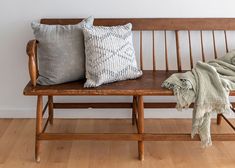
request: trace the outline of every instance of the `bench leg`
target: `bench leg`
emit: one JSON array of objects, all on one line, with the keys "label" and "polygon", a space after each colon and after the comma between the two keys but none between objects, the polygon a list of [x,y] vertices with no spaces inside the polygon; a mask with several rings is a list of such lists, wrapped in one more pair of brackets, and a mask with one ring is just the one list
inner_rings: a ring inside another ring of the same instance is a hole
[{"label": "bench leg", "polygon": [[[143,96],[138,96],[138,111],[137,109],[138,113],[138,133],[140,134],[144,133],[144,105]],[[144,159],[144,141],[138,141],[138,148],[139,158],[142,162]]]},{"label": "bench leg", "polygon": [[221,114],[217,114],[217,125],[220,125],[222,120],[222,115]]},{"label": "bench leg", "polygon": [[53,102],[53,96],[48,96],[48,105],[49,119],[51,126],[53,123],[54,115]]},{"label": "bench leg", "polygon": [[132,125],[135,125],[136,121],[136,105],[137,97],[135,96],[133,96],[132,110]]},{"label": "bench leg", "polygon": [[37,106],[36,121],[36,131],[35,146],[35,158],[36,162],[40,162],[40,153],[41,143],[39,139],[38,138],[38,137],[42,131],[42,119],[43,103],[43,98],[42,96],[38,96],[37,101]]}]

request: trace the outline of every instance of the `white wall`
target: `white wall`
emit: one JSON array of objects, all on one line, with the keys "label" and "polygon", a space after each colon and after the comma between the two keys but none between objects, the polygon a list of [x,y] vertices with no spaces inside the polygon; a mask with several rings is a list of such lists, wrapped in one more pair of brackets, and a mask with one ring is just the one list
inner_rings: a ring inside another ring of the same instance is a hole
[{"label": "white wall", "polygon": [[[34,97],[26,97],[22,95],[22,90],[29,79],[27,69],[27,57],[25,51],[25,47],[28,40],[34,38],[30,27],[30,22],[45,17],[76,17],[86,17],[92,15],[95,17],[151,17],[235,17],[234,7],[235,1],[231,0],[198,0],[196,1],[182,0],[120,0],[116,1],[106,0],[36,0],[0,0],[0,7],[0,81],[0,117],[33,117],[36,100]],[[119,115],[119,110],[112,110],[113,114],[109,111],[97,110],[97,114],[103,114],[107,113],[109,117],[113,117],[130,116],[123,113],[127,110],[122,110]],[[94,110],[82,110],[81,116],[85,117],[94,116]],[[149,111],[148,115],[151,117],[156,116],[166,116],[165,113],[172,113],[166,109],[164,114],[156,113],[152,113],[148,110]],[[82,101],[88,100],[89,101],[101,101],[106,99],[96,98],[91,99],[86,97],[82,99],[76,98]],[[181,117],[190,116],[190,113],[177,113],[176,116]],[[112,99],[112,101],[119,100],[132,100],[128,97],[125,98],[121,97],[116,99]],[[167,98],[162,99],[173,100],[173,98]],[[91,112],[89,116],[87,111]],[[71,117],[76,114],[70,114]],[[62,100],[65,98],[60,98],[58,99]]]}]

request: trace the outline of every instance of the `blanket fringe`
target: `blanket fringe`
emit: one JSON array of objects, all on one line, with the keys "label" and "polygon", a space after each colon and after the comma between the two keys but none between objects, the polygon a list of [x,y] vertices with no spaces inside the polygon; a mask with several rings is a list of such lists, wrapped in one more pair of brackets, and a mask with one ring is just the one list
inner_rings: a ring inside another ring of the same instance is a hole
[{"label": "blanket fringe", "polygon": [[[231,106],[230,102],[222,99],[222,98],[218,97],[210,102],[198,104],[194,103],[193,120],[191,138],[195,138],[193,137],[197,134],[199,134],[201,141],[201,145],[203,149],[212,145],[212,142],[210,132],[210,128],[211,116],[212,112],[214,112],[218,114],[222,113],[225,114],[231,114]],[[192,102],[197,102],[196,99],[197,99],[195,93],[189,80],[185,79],[180,79],[175,76],[172,75],[172,77],[163,82],[161,86],[165,88],[172,89],[176,98],[176,107],[178,111],[182,111],[184,109],[188,109]],[[174,83],[172,82],[170,81],[174,81]]]}]

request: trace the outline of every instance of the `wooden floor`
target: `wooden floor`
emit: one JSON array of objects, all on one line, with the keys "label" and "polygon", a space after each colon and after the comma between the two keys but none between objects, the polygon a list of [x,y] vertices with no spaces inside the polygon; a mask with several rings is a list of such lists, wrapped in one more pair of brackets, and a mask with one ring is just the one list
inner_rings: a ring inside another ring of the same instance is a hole
[{"label": "wooden floor", "polygon": [[[124,167],[133,168],[139,167],[154,168],[158,167],[163,168],[179,167],[192,168],[235,168],[235,142],[214,142],[212,147],[206,149],[202,149],[199,142],[145,142],[145,160],[142,162],[137,159],[137,142],[119,142],[101,141],[97,142],[89,141],[75,141],[71,142],[65,141],[43,142],[41,158],[41,163],[35,163],[34,158],[34,137],[35,121],[32,119],[2,119],[0,122],[0,168],[88,168],[101,168],[120,168]],[[131,125],[131,120],[94,120],[90,119],[80,120],[64,120],[58,119],[54,121],[54,125],[49,127],[48,131],[59,130],[66,132],[129,132],[136,131],[136,128]],[[147,119],[145,122],[145,128],[146,132],[190,132],[191,126],[191,120],[187,120],[169,119],[165,120]],[[212,125],[212,132],[224,133],[233,132],[223,121],[221,126],[217,126],[213,120]]]}]

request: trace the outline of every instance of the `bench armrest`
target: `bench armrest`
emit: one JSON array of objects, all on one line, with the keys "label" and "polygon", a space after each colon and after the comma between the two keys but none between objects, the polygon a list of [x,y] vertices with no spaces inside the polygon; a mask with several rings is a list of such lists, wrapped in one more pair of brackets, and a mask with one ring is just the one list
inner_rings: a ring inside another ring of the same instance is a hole
[{"label": "bench armrest", "polygon": [[36,86],[36,82],[38,75],[37,57],[37,42],[36,40],[32,40],[28,42],[26,49],[27,54],[29,58],[28,65],[29,73],[31,82],[33,86]]}]

